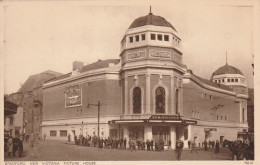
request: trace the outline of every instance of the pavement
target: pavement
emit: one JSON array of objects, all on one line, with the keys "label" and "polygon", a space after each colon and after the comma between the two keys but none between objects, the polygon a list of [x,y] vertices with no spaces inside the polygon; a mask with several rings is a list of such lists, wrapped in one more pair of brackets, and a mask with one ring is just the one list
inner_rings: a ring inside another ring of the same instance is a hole
[{"label": "pavement", "polygon": [[[176,152],[173,150],[168,150],[160,152],[156,151],[139,151],[139,150],[131,152],[130,150],[108,149],[101,149],[93,147],[80,146],[60,141],[41,141],[37,140],[34,145],[34,147],[31,147],[28,142],[24,144],[24,150],[23,157],[19,158],[20,157],[7,157],[6,154],[4,160],[7,161],[119,161],[117,160],[124,161],[136,161],[140,160],[144,161],[159,160],[163,160],[168,161],[173,160],[177,160],[176,156]],[[181,160],[231,160],[231,155],[230,151],[226,148],[220,148],[220,153],[215,154],[212,148],[207,151],[202,150],[204,149],[197,149],[196,152],[191,153],[190,150],[184,150],[182,153]]]}]

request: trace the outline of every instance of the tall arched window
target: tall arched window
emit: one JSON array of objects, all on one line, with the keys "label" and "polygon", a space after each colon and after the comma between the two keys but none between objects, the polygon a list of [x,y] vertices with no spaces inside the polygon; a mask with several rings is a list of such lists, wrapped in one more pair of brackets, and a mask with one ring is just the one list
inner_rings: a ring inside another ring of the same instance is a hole
[{"label": "tall arched window", "polygon": [[137,114],[141,113],[141,89],[139,87],[135,87],[133,90],[133,114]]},{"label": "tall arched window", "polygon": [[245,111],[243,107],[242,112],[242,122],[245,122]]},{"label": "tall arched window", "polygon": [[156,98],[155,97],[156,105],[156,113],[165,113],[165,89],[161,87],[158,87],[155,92]]},{"label": "tall arched window", "polygon": [[178,100],[179,95],[179,91],[180,90],[176,89],[175,94],[175,106],[176,104],[175,110],[177,111],[175,111],[177,115],[179,112],[179,108],[178,110],[179,102],[179,98]]}]

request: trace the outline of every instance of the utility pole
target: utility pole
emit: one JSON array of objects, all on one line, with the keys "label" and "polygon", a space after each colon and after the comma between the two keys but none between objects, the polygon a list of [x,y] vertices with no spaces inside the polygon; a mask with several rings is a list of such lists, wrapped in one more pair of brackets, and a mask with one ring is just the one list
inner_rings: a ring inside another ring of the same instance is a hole
[{"label": "utility pole", "polygon": [[97,106],[98,108],[98,137],[100,137],[100,107],[101,105],[99,100],[98,103],[98,104],[88,104],[88,108],[90,105],[93,106]]}]

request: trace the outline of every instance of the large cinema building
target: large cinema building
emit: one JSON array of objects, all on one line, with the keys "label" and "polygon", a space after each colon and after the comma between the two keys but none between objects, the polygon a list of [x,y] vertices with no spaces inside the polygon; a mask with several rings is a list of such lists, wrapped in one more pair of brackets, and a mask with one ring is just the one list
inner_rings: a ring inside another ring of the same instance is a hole
[{"label": "large cinema building", "polygon": [[171,147],[175,149],[175,143],[178,138],[184,141],[184,147],[188,147],[188,140],[195,140],[196,146],[205,140],[217,140],[221,142],[225,139],[234,140],[240,138],[240,134],[248,130],[247,117],[247,103],[248,93],[244,74],[238,69],[227,64],[214,71],[210,80],[197,76],[182,63],[181,39],[176,30],[165,18],[148,13],[148,15],[135,19],[121,40],[121,50],[118,59],[99,60],[94,63],[84,66],[82,62],[73,62],[73,71],[48,81],[43,85],[43,111],[42,134],[46,136],[46,140],[68,140],[68,135],[75,136],[98,135],[104,138],[109,136],[115,138],[140,138],[157,140],[162,138],[167,146],[171,140]]}]

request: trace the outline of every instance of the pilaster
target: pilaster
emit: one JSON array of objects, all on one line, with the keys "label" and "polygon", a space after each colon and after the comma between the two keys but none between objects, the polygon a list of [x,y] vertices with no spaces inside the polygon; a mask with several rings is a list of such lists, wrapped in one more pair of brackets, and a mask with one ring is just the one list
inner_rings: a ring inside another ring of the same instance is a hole
[{"label": "pilaster", "polygon": [[145,113],[147,114],[151,114],[151,106],[150,99],[151,101],[150,97],[151,93],[150,92],[150,76],[152,75],[147,74],[146,77],[146,96],[145,94],[146,98],[146,108]]}]

